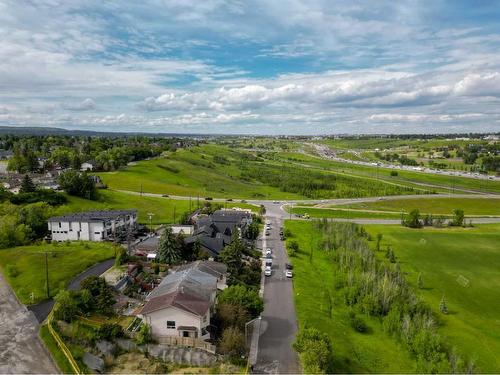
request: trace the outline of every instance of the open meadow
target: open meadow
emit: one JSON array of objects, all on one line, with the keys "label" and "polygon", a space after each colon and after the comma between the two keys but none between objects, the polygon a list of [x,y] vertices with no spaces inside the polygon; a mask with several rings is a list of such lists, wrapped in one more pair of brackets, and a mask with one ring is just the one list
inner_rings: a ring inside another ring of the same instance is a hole
[{"label": "open meadow", "polygon": [[472,215],[477,216],[500,216],[500,199],[496,197],[460,198],[444,197],[426,197],[418,199],[388,199],[371,202],[360,203],[343,206],[344,205],[336,205],[331,207],[346,208],[350,208],[360,210],[371,210],[384,211],[401,212],[401,210],[408,212],[414,209],[419,209],[422,214],[447,215],[451,215],[454,209],[460,209],[464,210],[466,216]]},{"label": "open meadow", "polygon": [[[500,225],[479,225],[473,228],[419,229],[411,229],[398,226],[365,226],[373,238],[380,232],[383,236],[381,244],[383,251],[388,245],[392,248],[408,281],[414,286],[420,296],[440,317],[442,324],[439,330],[446,338],[450,345],[456,348],[459,353],[471,357],[477,365],[477,372],[490,373],[500,373],[500,314],[500,300],[499,296],[500,284]],[[439,312],[439,304],[444,295],[450,314],[444,315]],[[417,289],[417,275],[422,274],[423,288]],[[382,251],[379,256],[383,257]]]},{"label": "open meadow", "polygon": [[[316,229],[313,222],[295,221],[286,220],[285,228],[291,231],[292,236],[287,238],[287,242],[296,240],[299,244],[300,250],[291,260],[294,268],[294,282],[295,303],[299,327],[314,327],[328,334],[332,342],[333,352],[333,370],[337,373],[402,373],[415,372],[416,368],[415,362],[401,345],[383,332],[382,325],[378,318],[366,318],[365,321],[369,328],[369,333],[359,333],[352,329],[348,320],[349,308],[344,304],[342,294],[334,286],[334,273],[332,253],[317,250],[318,242],[321,235]],[[310,257],[311,245],[313,249],[313,257]]]},{"label": "open meadow", "polygon": [[54,296],[62,289],[66,288],[70,280],[94,264],[115,256],[115,245],[108,243],[84,242],[69,242],[22,246],[0,250],[0,266],[4,275],[22,303],[27,304],[34,304],[47,298],[46,283],[45,253],[47,251],[50,297]]}]

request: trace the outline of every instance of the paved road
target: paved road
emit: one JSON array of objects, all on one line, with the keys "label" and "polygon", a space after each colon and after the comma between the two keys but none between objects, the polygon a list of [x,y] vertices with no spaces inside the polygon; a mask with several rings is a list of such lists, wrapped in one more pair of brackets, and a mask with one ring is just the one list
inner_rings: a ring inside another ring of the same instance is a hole
[{"label": "paved road", "polygon": [[271,277],[266,277],[264,291],[264,310],[262,316],[257,358],[257,362],[253,369],[253,373],[300,373],[300,368],[297,354],[292,347],[297,330],[297,322],[294,303],[293,288],[292,280],[285,277],[285,264],[288,260],[283,243],[279,238],[279,229],[282,224],[282,217],[274,207],[278,205],[266,204],[269,208],[265,218],[271,220],[272,224],[271,235],[261,241],[264,250],[268,247],[273,248],[273,273]]},{"label": "paved road", "polygon": [[21,374],[30,373],[40,373],[44,374],[59,373],[59,372],[50,355],[42,343],[38,335],[38,323],[32,313],[26,309],[26,307],[19,302],[2,275],[0,275],[0,373],[17,373]]},{"label": "paved road", "polygon": [[[89,276],[99,276],[113,266],[115,259],[113,258],[94,265],[75,277],[70,283],[68,287],[69,290],[75,291],[80,289],[80,285],[83,280]],[[40,323],[45,320],[52,309],[54,303],[53,299],[49,299],[51,300],[44,301],[35,305],[28,306],[28,309],[33,312],[36,318]]]}]

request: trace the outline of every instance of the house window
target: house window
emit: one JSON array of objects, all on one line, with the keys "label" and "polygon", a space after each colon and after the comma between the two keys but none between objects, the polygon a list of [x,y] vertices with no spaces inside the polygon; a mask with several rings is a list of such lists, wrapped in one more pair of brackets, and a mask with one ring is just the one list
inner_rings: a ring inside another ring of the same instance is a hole
[{"label": "house window", "polygon": [[99,235],[101,233],[99,232],[95,232],[95,234]]},{"label": "house window", "polygon": [[174,329],[176,328],[176,324],[175,321],[167,321],[167,329]]}]

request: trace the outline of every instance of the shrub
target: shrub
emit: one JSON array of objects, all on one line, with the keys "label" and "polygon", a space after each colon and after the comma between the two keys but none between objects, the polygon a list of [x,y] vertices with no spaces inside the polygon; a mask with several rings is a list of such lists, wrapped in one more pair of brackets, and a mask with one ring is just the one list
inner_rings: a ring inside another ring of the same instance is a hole
[{"label": "shrub", "polygon": [[300,330],[295,342],[293,345],[294,349],[299,353],[304,371],[306,373],[324,373],[328,372],[332,358],[332,353],[330,339],[326,334],[314,328],[306,328],[301,330]]},{"label": "shrub", "polygon": [[106,323],[99,327],[96,333],[96,339],[99,340],[112,340],[116,338],[123,337],[124,335],[124,331],[122,327],[118,324],[113,323],[111,324]]},{"label": "shrub", "polygon": [[135,338],[135,342],[139,345],[144,345],[152,342],[153,340],[152,335],[151,328],[149,324],[143,323],[140,328]]},{"label": "shrub", "polygon": [[218,348],[220,353],[227,355],[232,362],[238,363],[241,361],[241,357],[246,354],[246,346],[244,334],[241,331],[241,330],[235,327],[229,327],[223,331],[221,339]]},{"label": "shrub", "polygon": [[8,276],[13,278],[17,277],[20,273],[16,266],[12,265],[7,265],[6,267],[6,271],[8,275]]},{"label": "shrub", "polygon": [[297,241],[293,240],[289,242],[288,241],[287,246],[288,254],[291,256],[295,256],[299,251],[299,244]]},{"label": "shrub", "polygon": [[398,172],[393,170],[393,171],[390,172],[390,176],[394,177],[398,176]]},{"label": "shrub", "polygon": [[350,326],[355,330],[360,333],[364,333],[366,332],[368,328],[365,322],[352,311],[350,311],[348,317]]}]

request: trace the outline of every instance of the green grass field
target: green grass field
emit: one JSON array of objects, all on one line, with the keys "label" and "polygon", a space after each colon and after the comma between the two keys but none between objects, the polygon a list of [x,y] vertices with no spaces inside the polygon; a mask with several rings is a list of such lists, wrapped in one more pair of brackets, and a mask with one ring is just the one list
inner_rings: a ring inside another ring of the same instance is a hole
[{"label": "green grass field", "polygon": [[49,252],[48,257],[50,296],[55,296],[61,288],[65,288],[71,279],[94,264],[113,257],[115,253],[115,245],[108,243],[84,242],[70,242],[66,243],[55,243],[39,245],[22,246],[13,248],[0,250],[0,268],[19,299],[23,304],[34,304],[47,298],[46,289],[45,266],[45,251]]},{"label": "green grass field", "polygon": [[[240,168],[242,163],[248,163],[242,158],[250,153],[239,153],[223,146],[217,145],[205,145],[187,150],[183,149],[164,157],[140,162],[117,172],[101,173],[99,174],[105,183],[112,189],[126,190],[140,192],[142,187],[144,192],[197,197],[246,198],[298,198],[302,196],[292,193],[283,193],[277,188],[266,185],[254,180],[245,181],[240,178],[241,173]],[[213,161],[215,156],[222,156],[228,161],[222,164]]]},{"label": "green grass field", "polygon": [[380,201],[353,204],[345,206],[334,206],[340,208],[345,207],[362,210],[372,210],[400,212],[402,209],[408,212],[414,209],[419,209],[421,213],[445,215],[451,215],[454,209],[463,209],[466,215],[485,215],[500,216],[500,199],[486,198],[458,198],[442,197],[438,198],[432,197],[426,197],[421,199],[402,199],[394,200],[388,199]]},{"label": "green grass field", "polygon": [[[416,230],[397,226],[365,226],[374,237],[378,232],[383,234],[382,247],[391,246],[407,278],[415,287],[418,274],[422,273],[424,288],[418,291],[421,298],[429,304],[441,318],[443,324],[440,330],[450,344],[466,357],[473,358],[478,367],[478,372],[489,373],[500,373],[500,367],[500,244],[500,225],[479,225],[474,228],[420,229]],[[439,303],[444,294],[450,314],[446,315],[439,313]]]},{"label": "green grass field", "polygon": [[[291,210],[293,214],[301,214],[299,215],[308,214],[312,218],[345,218],[349,219],[360,218],[387,219],[399,219],[402,215],[398,213],[371,212],[359,210],[335,209],[322,208],[306,207],[293,207]],[[290,213],[290,208],[286,210]]]},{"label": "green grass field", "polygon": [[[197,198],[192,199],[191,203],[187,200],[177,200],[160,197],[149,197],[109,190],[99,190],[99,200],[93,201],[67,195],[68,203],[60,207],[57,211],[58,214],[83,211],[109,209],[128,209],[130,208],[138,210],[138,222],[145,224],[149,224],[148,213],[153,213],[152,220],[152,224],[156,225],[174,222],[174,206],[175,208],[175,222],[178,223],[183,213],[192,211],[196,209],[198,205]],[[257,206],[243,203],[233,202],[221,203],[228,208],[236,207],[255,210]],[[205,203],[205,199],[200,199],[200,207]]]},{"label": "green grass field", "polygon": [[[357,165],[324,159],[317,156],[307,155],[289,152],[291,153],[281,153],[280,158],[289,162],[305,164],[318,168],[351,174],[399,185],[412,187],[423,191],[427,191],[460,193],[458,189],[462,189],[480,192],[487,192],[500,193],[500,182],[489,180],[481,180],[470,178],[453,176],[449,176],[441,174],[432,174],[413,171],[398,170],[398,176],[390,176],[391,169],[385,168],[378,168],[374,166]],[[435,187],[420,185],[418,184],[425,184],[432,185]]]},{"label": "green grass field", "polygon": [[[296,257],[291,258],[294,268],[294,280],[295,304],[300,327],[309,326],[315,327],[329,335],[332,341],[334,362],[334,371],[338,373],[403,373],[414,372],[416,367],[415,362],[404,348],[383,332],[379,319],[362,317],[370,328],[370,332],[363,334],[355,332],[349,325],[347,321],[348,308],[344,304],[341,297],[333,287],[334,277],[331,257],[326,252],[315,251],[311,263],[309,259],[310,243],[318,236],[312,222],[301,222],[287,220],[285,225],[294,235],[287,240],[298,240],[301,250]],[[328,295],[333,300],[332,308],[329,308]]]}]

